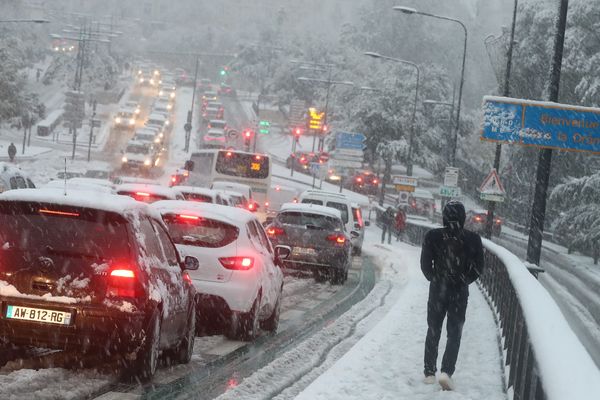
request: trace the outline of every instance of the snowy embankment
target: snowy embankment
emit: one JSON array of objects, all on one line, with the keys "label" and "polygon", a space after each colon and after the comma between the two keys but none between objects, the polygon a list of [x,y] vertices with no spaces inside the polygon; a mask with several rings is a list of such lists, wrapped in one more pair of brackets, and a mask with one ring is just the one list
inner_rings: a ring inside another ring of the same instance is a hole
[{"label": "snowy embankment", "polygon": [[[267,366],[259,370],[218,399],[291,399],[298,395],[300,399],[416,399],[445,398],[504,399],[501,364],[497,339],[497,329],[491,312],[481,293],[473,286],[463,337],[463,343],[455,377],[458,388],[456,393],[440,392],[439,386],[422,384],[423,362],[428,284],[421,273],[419,265],[420,249],[401,242],[388,245],[379,245],[381,231],[373,225],[367,231],[363,252],[371,257],[380,270],[380,280],[368,296],[331,324]],[[446,344],[442,338],[440,349]]]}]

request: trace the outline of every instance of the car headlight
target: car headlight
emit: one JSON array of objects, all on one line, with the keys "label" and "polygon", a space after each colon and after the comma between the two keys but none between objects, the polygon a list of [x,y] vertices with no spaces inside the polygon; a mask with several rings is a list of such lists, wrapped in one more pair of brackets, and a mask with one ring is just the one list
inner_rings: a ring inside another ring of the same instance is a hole
[{"label": "car headlight", "polygon": [[170,95],[170,98],[173,98],[171,99],[175,98],[175,94],[176,95],[173,91]]},{"label": "car headlight", "polygon": [[144,78],[140,78],[139,81],[140,83],[144,83]]},{"label": "car headlight", "polygon": [[138,75],[140,75],[144,72],[142,70],[138,70]]},{"label": "car headlight", "polygon": [[135,120],[136,119],[133,118],[129,119],[129,123],[130,125],[134,125],[135,124]]},{"label": "car headlight", "polygon": [[149,83],[152,85],[154,85],[154,79],[150,79]]},{"label": "car headlight", "polygon": [[120,117],[116,117],[115,119],[115,123],[120,124],[122,121]]},{"label": "car headlight", "polygon": [[160,131],[159,136],[161,139],[164,137],[164,133],[162,132],[161,133]]},{"label": "car headlight", "polygon": [[135,110],[135,114],[140,114],[141,110],[139,108]]},{"label": "car headlight", "polygon": [[125,156],[122,157],[122,162],[125,163],[129,162],[128,161],[127,157]]},{"label": "car headlight", "polygon": [[160,142],[160,138],[155,138],[154,143],[158,143],[157,144]]},{"label": "car headlight", "polygon": [[161,89],[159,92],[159,96],[162,96],[164,93]]},{"label": "car headlight", "polygon": [[167,105],[167,110],[171,110],[172,109],[172,105],[170,104]]},{"label": "car headlight", "polygon": [[150,166],[151,164],[151,160],[149,159],[145,159],[144,161],[144,165],[146,166]]},{"label": "car headlight", "polygon": [[169,120],[165,121],[165,125],[167,126],[171,123],[168,121]]}]

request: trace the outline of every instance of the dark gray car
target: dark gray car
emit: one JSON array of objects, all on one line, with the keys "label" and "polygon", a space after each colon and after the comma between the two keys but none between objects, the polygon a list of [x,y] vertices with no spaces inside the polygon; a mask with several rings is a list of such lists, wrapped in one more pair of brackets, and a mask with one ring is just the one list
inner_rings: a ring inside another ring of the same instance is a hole
[{"label": "dark gray car", "polygon": [[329,277],[331,284],[342,284],[346,281],[351,260],[351,252],[352,244],[344,229],[344,225],[339,211],[332,208],[311,204],[305,204],[285,203],[266,231],[274,245],[288,245],[292,250],[290,255],[284,262],[286,267],[296,269],[312,271],[316,280],[321,281]]}]

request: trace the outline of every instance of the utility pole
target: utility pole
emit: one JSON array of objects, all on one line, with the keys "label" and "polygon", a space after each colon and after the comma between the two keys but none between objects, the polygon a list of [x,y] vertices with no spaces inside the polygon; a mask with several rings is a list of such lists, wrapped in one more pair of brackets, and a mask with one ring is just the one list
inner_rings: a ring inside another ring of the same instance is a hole
[{"label": "utility pole", "polygon": [[96,115],[96,109],[97,103],[95,99],[93,102],[92,111],[92,115],[90,121],[90,130],[88,148],[87,161],[90,162],[91,158],[91,148],[93,137],[94,119]]},{"label": "utility pole", "polygon": [[[552,149],[541,149],[539,152],[534,199],[532,207],[531,219],[527,252],[527,261],[539,266],[541,253],[546,206],[547,191],[551,167],[552,153]],[[554,46],[554,52],[548,88],[548,100],[552,102],[558,102],[560,81],[568,8],[568,0],[560,0],[559,12],[558,13]]]},{"label": "utility pole", "polygon": [[[512,66],[512,56],[513,52],[516,20],[518,4],[518,0],[515,0],[514,3],[510,39],[509,45],[507,51],[507,58],[505,74],[503,85],[503,91],[502,95],[507,98],[510,94],[510,78]],[[492,235],[496,202],[489,201],[488,204],[488,210],[485,233],[486,238],[490,239]],[[502,144],[496,144],[495,155],[493,167],[496,171],[500,171],[500,163],[502,148]]]}]

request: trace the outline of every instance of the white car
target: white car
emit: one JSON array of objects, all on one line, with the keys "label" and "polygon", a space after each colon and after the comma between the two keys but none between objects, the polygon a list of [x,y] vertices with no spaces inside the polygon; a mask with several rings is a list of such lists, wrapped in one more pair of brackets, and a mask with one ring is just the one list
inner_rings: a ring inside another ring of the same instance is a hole
[{"label": "white car", "polygon": [[247,211],[215,204],[180,201],[159,201],[151,206],[159,211],[168,228],[171,237],[182,255],[194,255],[201,261],[200,269],[189,273],[198,294],[197,303],[197,311],[203,321],[207,315],[225,317],[225,334],[230,338],[238,340],[253,340],[261,328],[268,331],[276,331],[279,321],[283,284],[283,275],[279,266],[291,251],[289,247],[283,246],[273,249],[264,229],[254,215]]},{"label": "white car", "polygon": [[214,128],[208,130],[206,134],[203,136],[203,140],[202,147],[205,148],[225,148],[227,140],[226,136],[223,130],[218,128]]},{"label": "white car", "polygon": [[147,172],[156,165],[158,156],[156,149],[149,143],[131,140],[127,144],[126,148],[123,152],[121,167],[124,170],[129,168]]},{"label": "white car", "polygon": [[201,187],[189,186],[179,186],[173,186],[173,189],[182,195],[186,200],[191,201],[218,204],[225,205],[229,205],[229,196],[220,192],[221,191]]}]

